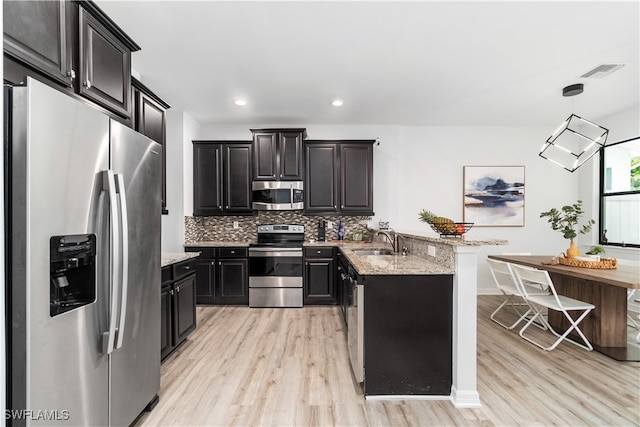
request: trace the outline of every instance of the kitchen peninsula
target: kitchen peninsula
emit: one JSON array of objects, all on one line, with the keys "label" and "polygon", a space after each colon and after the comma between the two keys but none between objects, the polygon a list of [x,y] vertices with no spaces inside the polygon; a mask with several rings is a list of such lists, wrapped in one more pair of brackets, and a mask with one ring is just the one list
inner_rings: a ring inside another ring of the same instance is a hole
[{"label": "kitchen peninsula", "polygon": [[[400,239],[400,247],[406,247],[410,256],[398,254],[376,256],[358,255],[356,246],[342,244],[341,251],[349,260],[360,277],[364,277],[364,312],[374,311],[371,318],[364,318],[364,357],[366,361],[365,393],[369,399],[374,394],[390,397],[383,392],[394,385],[385,372],[369,373],[370,361],[367,357],[367,348],[376,353],[383,349],[382,358],[398,355],[384,354],[384,346],[400,337],[394,337],[393,325],[389,325],[391,316],[395,316],[409,334],[418,333],[417,329],[422,328],[422,337],[437,337],[436,331],[432,326],[438,322],[436,315],[448,310],[451,330],[450,362],[451,374],[450,386],[444,382],[447,378],[438,376],[440,382],[435,388],[433,383],[426,388],[413,388],[411,383],[402,385],[406,394],[401,398],[450,398],[456,407],[480,407],[480,401],[477,388],[476,338],[477,256],[480,246],[509,244],[503,240],[470,240],[455,238],[436,238],[398,233],[396,238]],[[367,326],[375,324],[385,326],[372,344],[368,342],[376,335],[374,331],[366,331]],[[412,315],[420,316],[425,323],[420,326],[408,318]],[[389,311],[389,305],[394,299],[403,306]],[[424,353],[416,363],[424,363],[431,353]],[[367,382],[373,374],[373,382],[367,393]],[[436,317],[429,319],[429,312],[433,309]],[[374,358],[374,362],[384,364],[384,360]],[[401,294],[409,289],[414,295]],[[437,338],[442,346],[444,337]],[[401,376],[408,373],[394,372]],[[432,374],[423,372],[426,378]],[[437,363],[431,368],[438,369]],[[401,276],[403,280],[395,280]]]}]

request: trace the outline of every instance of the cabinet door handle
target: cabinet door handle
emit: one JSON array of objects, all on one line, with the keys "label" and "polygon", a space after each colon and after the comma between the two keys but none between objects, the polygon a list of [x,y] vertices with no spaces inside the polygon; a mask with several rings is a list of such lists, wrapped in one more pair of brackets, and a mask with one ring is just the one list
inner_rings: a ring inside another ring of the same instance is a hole
[{"label": "cabinet door handle", "polygon": [[90,89],[92,86],[90,80],[86,80],[83,84],[87,89]]},{"label": "cabinet door handle", "polygon": [[321,251],[319,250],[318,249],[317,254],[321,254]]},{"label": "cabinet door handle", "polygon": [[284,177],[283,176],[282,172],[280,175],[280,178]]},{"label": "cabinet door handle", "polygon": [[219,266],[221,266],[221,264],[223,263],[219,262]]},{"label": "cabinet door handle", "polygon": [[67,77],[71,78],[70,79],[70,80],[74,80],[76,76],[75,72],[72,68],[71,70],[67,72]]},{"label": "cabinet door handle", "polygon": [[176,292],[179,293],[180,289],[180,287],[176,287]]},{"label": "cabinet door handle", "polygon": [[230,252],[231,254],[235,254],[235,250],[231,250]]},{"label": "cabinet door handle", "polygon": [[211,265],[214,266],[215,266],[215,262],[211,262]]},{"label": "cabinet door handle", "polygon": [[341,209],[344,209],[344,205],[341,205]]},{"label": "cabinet door handle", "polygon": [[169,294],[173,296],[174,295],[174,291],[172,289],[171,291],[170,289]]},{"label": "cabinet door handle", "polygon": [[229,208],[228,204],[226,207],[227,211]]},{"label": "cabinet door handle", "polygon": [[190,268],[190,266],[185,266],[185,268],[184,266],[185,270],[189,270]]}]

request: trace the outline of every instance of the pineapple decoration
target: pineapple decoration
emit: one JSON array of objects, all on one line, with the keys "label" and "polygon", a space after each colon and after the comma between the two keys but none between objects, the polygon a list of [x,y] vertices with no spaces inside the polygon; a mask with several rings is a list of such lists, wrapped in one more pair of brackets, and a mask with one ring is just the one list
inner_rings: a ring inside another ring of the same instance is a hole
[{"label": "pineapple decoration", "polygon": [[430,224],[433,229],[437,232],[444,235],[464,234],[464,225],[460,230],[460,226],[452,220],[448,218],[438,216],[429,210],[423,209],[419,214],[419,219],[423,222]]}]

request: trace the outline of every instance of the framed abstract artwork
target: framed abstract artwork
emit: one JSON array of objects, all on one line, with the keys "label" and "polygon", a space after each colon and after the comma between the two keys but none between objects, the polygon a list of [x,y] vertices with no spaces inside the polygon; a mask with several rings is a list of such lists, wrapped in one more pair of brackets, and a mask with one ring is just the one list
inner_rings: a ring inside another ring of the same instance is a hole
[{"label": "framed abstract artwork", "polygon": [[463,188],[463,214],[464,222],[474,222],[474,227],[481,226],[524,226],[525,178],[525,166],[464,166]]}]

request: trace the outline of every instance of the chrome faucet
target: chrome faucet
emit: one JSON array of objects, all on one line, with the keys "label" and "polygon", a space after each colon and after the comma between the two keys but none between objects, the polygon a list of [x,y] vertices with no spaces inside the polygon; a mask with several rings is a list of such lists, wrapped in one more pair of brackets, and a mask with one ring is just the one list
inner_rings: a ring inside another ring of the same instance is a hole
[{"label": "chrome faucet", "polygon": [[399,240],[397,234],[394,230],[390,229],[387,231],[379,230],[374,234],[375,236],[380,235],[382,235],[386,237],[389,242],[392,246],[394,252],[399,252]]}]

